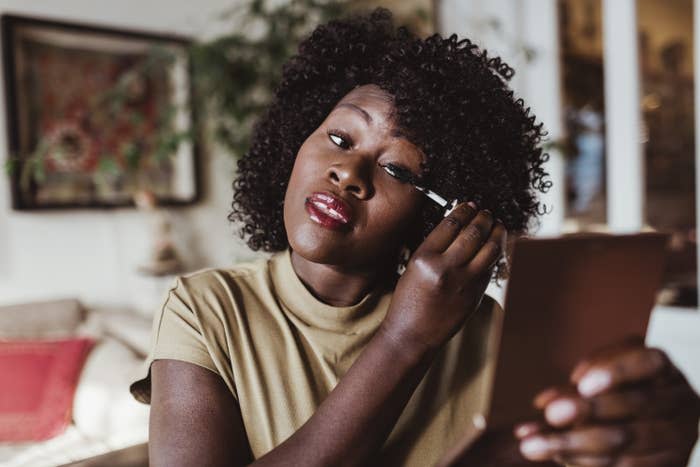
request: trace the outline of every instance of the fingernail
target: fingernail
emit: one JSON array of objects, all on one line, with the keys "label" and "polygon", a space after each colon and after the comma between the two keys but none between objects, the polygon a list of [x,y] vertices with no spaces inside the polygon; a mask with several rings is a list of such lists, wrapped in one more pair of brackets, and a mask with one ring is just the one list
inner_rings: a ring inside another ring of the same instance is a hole
[{"label": "fingernail", "polygon": [[493,215],[491,211],[487,209],[485,209],[482,211],[490,217],[493,217]]},{"label": "fingernail", "polygon": [[470,201],[466,204],[469,206],[473,209],[478,209],[477,204],[472,201]]},{"label": "fingernail", "polygon": [[541,437],[532,437],[528,439],[523,441],[522,441],[520,445],[520,449],[523,455],[527,457],[539,457],[546,453],[548,448],[547,442]]},{"label": "fingernail", "polygon": [[611,376],[608,371],[600,370],[591,370],[579,381],[578,388],[579,393],[587,397],[593,396],[605,390],[611,384]]},{"label": "fingernail", "polygon": [[545,412],[546,417],[551,423],[558,424],[563,424],[570,421],[575,417],[577,409],[576,404],[572,401],[568,399],[558,399],[547,405]]},{"label": "fingernail", "polygon": [[515,436],[519,438],[523,438],[529,435],[534,433],[537,429],[537,425],[533,423],[524,423],[515,427],[514,432]]}]

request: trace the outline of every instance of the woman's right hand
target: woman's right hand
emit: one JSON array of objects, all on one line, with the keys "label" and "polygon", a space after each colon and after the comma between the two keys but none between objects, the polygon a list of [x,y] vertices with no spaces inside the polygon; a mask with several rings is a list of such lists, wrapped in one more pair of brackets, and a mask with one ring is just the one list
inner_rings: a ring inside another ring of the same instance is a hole
[{"label": "woman's right hand", "polygon": [[479,306],[495,266],[505,250],[507,233],[503,224],[493,219],[492,214],[487,210],[478,211],[474,203],[461,203],[437,225],[413,254],[407,265],[406,270],[397,283],[389,310],[380,329],[393,340],[413,351],[428,352],[438,348],[457,332],[466,320]]}]

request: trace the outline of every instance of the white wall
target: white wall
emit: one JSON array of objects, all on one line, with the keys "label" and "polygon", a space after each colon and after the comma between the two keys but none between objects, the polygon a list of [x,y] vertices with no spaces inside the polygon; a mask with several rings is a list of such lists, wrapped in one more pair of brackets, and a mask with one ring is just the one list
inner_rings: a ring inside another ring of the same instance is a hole
[{"label": "white wall", "polygon": [[[75,296],[91,305],[126,305],[149,307],[158,301],[166,281],[146,278],[135,273],[136,266],[147,258],[150,241],[149,220],[134,209],[27,212],[12,211],[8,176],[0,172],[0,304],[47,298]],[[210,0],[195,2],[164,0],[122,0],[118,2],[103,0],[0,0],[0,12],[37,16],[66,21],[75,21],[163,33],[175,33],[193,36],[210,36],[223,27],[217,20],[219,12],[234,5],[235,0]],[[221,150],[213,150],[204,160],[204,199],[197,205],[171,211],[183,255],[191,267],[226,265],[255,256],[236,236],[226,218],[229,209],[234,166],[233,159]],[[7,153],[4,94],[0,99],[0,161]]]}]

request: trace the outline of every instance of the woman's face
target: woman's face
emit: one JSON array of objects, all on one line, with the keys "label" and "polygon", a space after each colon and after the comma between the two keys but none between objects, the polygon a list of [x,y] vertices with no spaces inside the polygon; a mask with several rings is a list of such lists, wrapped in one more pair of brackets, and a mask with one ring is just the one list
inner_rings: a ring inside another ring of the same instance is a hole
[{"label": "woman's face", "polygon": [[290,245],[297,254],[312,262],[342,266],[354,270],[371,270],[383,261],[392,260],[405,240],[421,229],[417,222],[425,197],[408,183],[403,183],[389,175],[380,165],[391,163],[408,169],[419,177],[425,158],[422,151],[403,136],[392,120],[393,103],[390,96],[375,85],[366,85],[354,89],[341,99],[324,121],[304,142],[297,155],[284,200],[284,222]]}]

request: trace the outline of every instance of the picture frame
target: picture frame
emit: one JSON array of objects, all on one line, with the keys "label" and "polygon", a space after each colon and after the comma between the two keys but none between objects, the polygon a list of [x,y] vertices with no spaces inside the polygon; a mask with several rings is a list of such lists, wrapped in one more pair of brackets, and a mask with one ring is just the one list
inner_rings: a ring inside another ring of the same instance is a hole
[{"label": "picture frame", "polygon": [[8,151],[7,163],[11,184],[13,210],[134,207],[134,196],[145,191],[153,196],[157,204],[165,206],[189,205],[198,201],[201,194],[201,175],[189,54],[190,38],[159,34],[5,14],[0,17],[2,30]]}]

